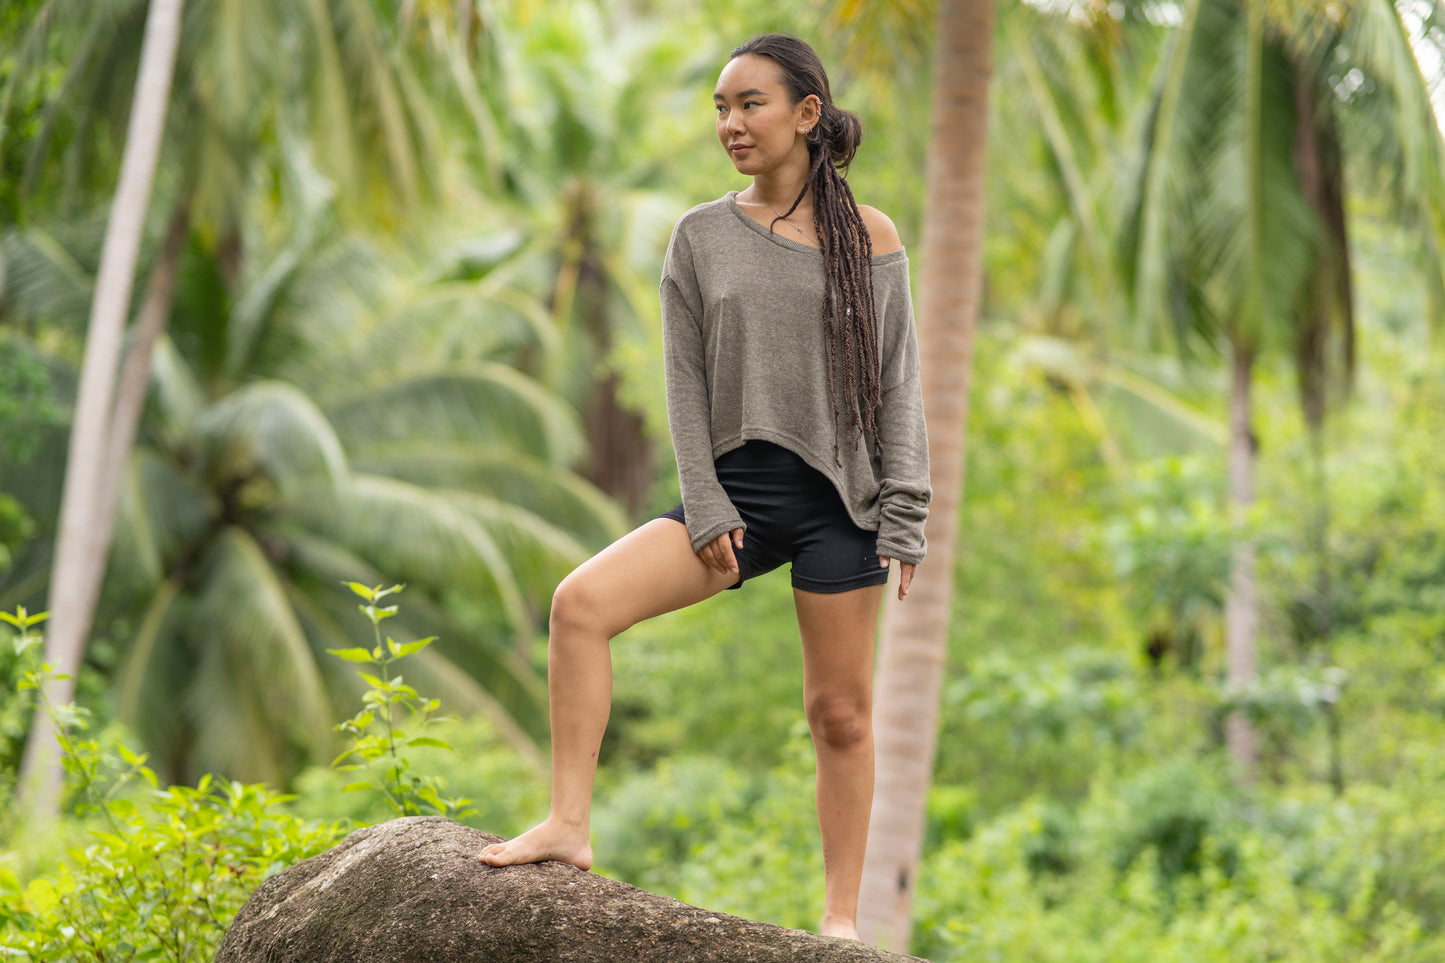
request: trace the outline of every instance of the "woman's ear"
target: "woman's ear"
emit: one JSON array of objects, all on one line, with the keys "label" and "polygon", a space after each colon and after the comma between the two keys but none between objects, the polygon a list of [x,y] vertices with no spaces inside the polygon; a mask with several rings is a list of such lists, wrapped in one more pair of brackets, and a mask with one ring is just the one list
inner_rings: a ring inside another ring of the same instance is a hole
[{"label": "woman's ear", "polygon": [[799,122],[800,133],[807,133],[818,124],[821,112],[821,102],[817,95],[810,94],[804,98],[800,105],[802,109]]}]

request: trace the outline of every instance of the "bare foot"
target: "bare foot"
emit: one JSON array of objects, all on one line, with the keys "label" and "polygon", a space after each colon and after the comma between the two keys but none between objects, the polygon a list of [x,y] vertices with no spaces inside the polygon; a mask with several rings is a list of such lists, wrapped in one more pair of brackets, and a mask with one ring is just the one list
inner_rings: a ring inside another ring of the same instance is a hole
[{"label": "bare foot", "polygon": [[820,931],[821,935],[859,941],[860,939],[856,925],[853,920],[824,918]]},{"label": "bare foot", "polygon": [[593,863],[593,854],[586,827],[579,829],[549,819],[512,840],[486,846],[476,858],[481,862],[494,867],[556,860],[573,865],[583,870],[589,870]]}]

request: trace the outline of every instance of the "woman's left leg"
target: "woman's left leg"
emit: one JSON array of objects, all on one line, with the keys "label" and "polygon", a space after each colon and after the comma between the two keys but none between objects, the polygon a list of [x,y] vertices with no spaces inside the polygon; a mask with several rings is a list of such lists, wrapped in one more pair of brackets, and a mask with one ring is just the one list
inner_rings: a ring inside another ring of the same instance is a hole
[{"label": "woman's left leg", "polygon": [[821,933],[856,939],[857,907],[874,785],[874,748],[872,728],[872,685],[875,638],[879,608],[886,586],[877,585],[835,594],[823,594],[794,589],[794,595],[804,655],[806,713],[817,756],[816,800],[825,863],[825,902]]}]

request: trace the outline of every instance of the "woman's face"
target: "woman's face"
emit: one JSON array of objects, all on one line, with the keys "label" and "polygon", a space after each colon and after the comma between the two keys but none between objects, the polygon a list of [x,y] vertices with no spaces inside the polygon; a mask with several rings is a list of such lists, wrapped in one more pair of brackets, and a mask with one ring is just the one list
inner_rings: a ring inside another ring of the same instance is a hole
[{"label": "woman's face", "polygon": [[811,94],[795,105],[781,81],[780,68],[769,58],[746,53],[730,61],[721,72],[714,96],[718,137],[739,172],[750,175],[767,174],[788,161],[808,163],[808,152],[803,133],[816,119],[818,98]]}]

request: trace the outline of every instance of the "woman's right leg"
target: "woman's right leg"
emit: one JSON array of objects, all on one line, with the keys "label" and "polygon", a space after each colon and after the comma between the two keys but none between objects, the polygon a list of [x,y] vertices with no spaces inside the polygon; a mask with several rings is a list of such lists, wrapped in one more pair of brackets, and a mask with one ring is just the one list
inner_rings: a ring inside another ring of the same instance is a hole
[{"label": "woman's right leg", "polygon": [[737,581],[736,574],[721,574],[704,565],[692,550],[686,527],[671,518],[660,518],[643,525],[579,566],[560,584],[553,597],[549,628],[548,677],[552,748],[552,796],[547,820],[513,840],[485,847],[477,858],[488,865],[499,866],[556,859],[588,870],[593,862],[589,836],[591,798],[601,741],[610,713],[612,690],[610,639],[639,621],[704,600]]}]

